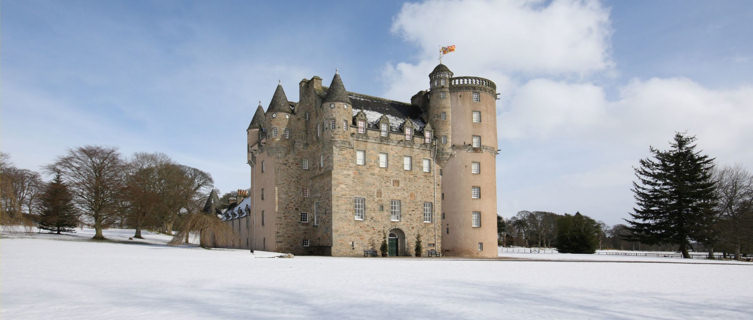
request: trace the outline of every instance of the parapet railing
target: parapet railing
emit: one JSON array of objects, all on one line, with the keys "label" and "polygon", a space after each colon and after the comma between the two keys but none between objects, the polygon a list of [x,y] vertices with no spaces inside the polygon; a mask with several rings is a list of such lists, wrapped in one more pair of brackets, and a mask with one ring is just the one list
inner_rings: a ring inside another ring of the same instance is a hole
[{"label": "parapet railing", "polygon": [[450,79],[451,88],[461,89],[476,88],[488,91],[493,94],[496,94],[496,84],[490,80],[483,78],[479,77],[465,76],[459,77],[454,77]]}]

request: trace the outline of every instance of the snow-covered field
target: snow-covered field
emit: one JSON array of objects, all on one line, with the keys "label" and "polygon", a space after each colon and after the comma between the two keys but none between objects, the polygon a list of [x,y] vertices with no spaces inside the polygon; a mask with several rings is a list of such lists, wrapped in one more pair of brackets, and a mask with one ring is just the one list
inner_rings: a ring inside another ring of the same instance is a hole
[{"label": "snow-covered field", "polygon": [[163,245],[168,237],[149,234],[145,245],[127,244],[130,231],[115,230],[104,233],[107,237],[126,239],[118,242],[94,242],[84,240],[87,230],[75,236],[4,233],[0,243],[0,319],[155,319],[159,318],[208,319],[307,318],[332,319],[394,318],[469,319],[473,318],[514,319],[687,319],[692,318],[753,319],[753,265],[715,264],[627,263],[449,259],[296,257],[291,259],[256,258],[245,250],[207,250],[194,247],[169,247]]}]

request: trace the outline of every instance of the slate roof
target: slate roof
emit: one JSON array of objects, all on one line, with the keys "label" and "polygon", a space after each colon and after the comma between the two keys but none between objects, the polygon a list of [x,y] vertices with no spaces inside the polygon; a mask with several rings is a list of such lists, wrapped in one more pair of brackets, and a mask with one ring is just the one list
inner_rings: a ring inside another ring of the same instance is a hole
[{"label": "slate roof", "polygon": [[381,115],[386,115],[390,121],[390,126],[394,131],[401,127],[406,118],[411,119],[417,130],[421,130],[425,124],[424,120],[421,118],[422,114],[422,110],[417,106],[406,103],[380,98],[351,92],[347,92],[351,102],[354,117],[361,109],[367,116],[368,122],[372,127],[376,127],[376,123],[378,122]]},{"label": "slate roof", "polygon": [[264,123],[265,113],[260,103],[251,121],[247,130],[254,128],[256,128],[260,129]]},{"label": "slate roof", "polygon": [[430,74],[431,75],[440,72],[452,73],[448,67],[441,63],[437,65]]},{"label": "slate roof", "polygon": [[273,112],[272,113],[278,112],[291,113],[292,111],[291,104],[288,100],[280,83],[278,85],[273,95],[273,97],[267,109],[267,113]]},{"label": "slate roof", "polygon": [[329,102],[338,102],[351,103],[339,73],[336,73],[334,76],[330,86],[327,92],[327,95],[324,101]]}]

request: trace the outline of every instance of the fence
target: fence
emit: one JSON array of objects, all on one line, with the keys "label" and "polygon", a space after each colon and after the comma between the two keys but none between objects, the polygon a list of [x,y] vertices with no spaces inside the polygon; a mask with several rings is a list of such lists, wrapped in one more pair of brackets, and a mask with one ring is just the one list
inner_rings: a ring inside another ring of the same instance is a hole
[{"label": "fence", "polygon": [[[597,250],[594,254],[599,255],[626,256],[647,257],[678,258],[682,258],[682,254],[678,252],[660,251],[637,251],[615,250]],[[534,247],[530,248],[522,247],[500,247],[500,253],[534,254],[558,254],[557,248],[544,248]],[[708,256],[708,252],[689,252],[692,259],[706,259]],[[715,259],[722,259],[724,254],[720,252],[716,252],[713,254]]]}]

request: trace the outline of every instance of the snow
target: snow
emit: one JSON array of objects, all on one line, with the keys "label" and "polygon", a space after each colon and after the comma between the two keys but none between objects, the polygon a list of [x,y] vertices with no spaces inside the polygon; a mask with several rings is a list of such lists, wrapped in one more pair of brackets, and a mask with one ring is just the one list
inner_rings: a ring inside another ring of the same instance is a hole
[{"label": "snow", "polygon": [[34,233],[26,234],[3,232],[0,241],[0,319],[39,319],[53,317],[61,319],[99,318],[104,319],[151,319],[169,317],[184,319],[292,318],[361,319],[407,318],[432,319],[480,318],[485,319],[528,319],[539,318],[562,319],[695,319],[704,318],[753,319],[753,265],[714,264],[626,263],[451,259],[447,258],[346,258],[297,256],[291,259],[256,259],[246,250],[207,250],[193,246],[171,247],[163,245],[170,236],[147,234],[149,245],[131,245],[127,238],[133,230],[106,230],[105,236],[119,240],[115,242],[98,242],[85,240],[91,231],[79,230],[75,236],[58,236]]},{"label": "snow", "polygon": [[[498,251],[499,257],[514,259],[533,260],[560,261],[608,262],[644,262],[673,263],[696,264],[736,264],[749,265],[753,268],[753,264],[744,262],[725,260],[689,259],[682,259],[678,253],[668,252],[642,251],[597,250],[596,254],[563,254],[557,253],[556,249],[546,248],[506,248],[500,247]],[[707,253],[703,253],[704,258]]]}]

